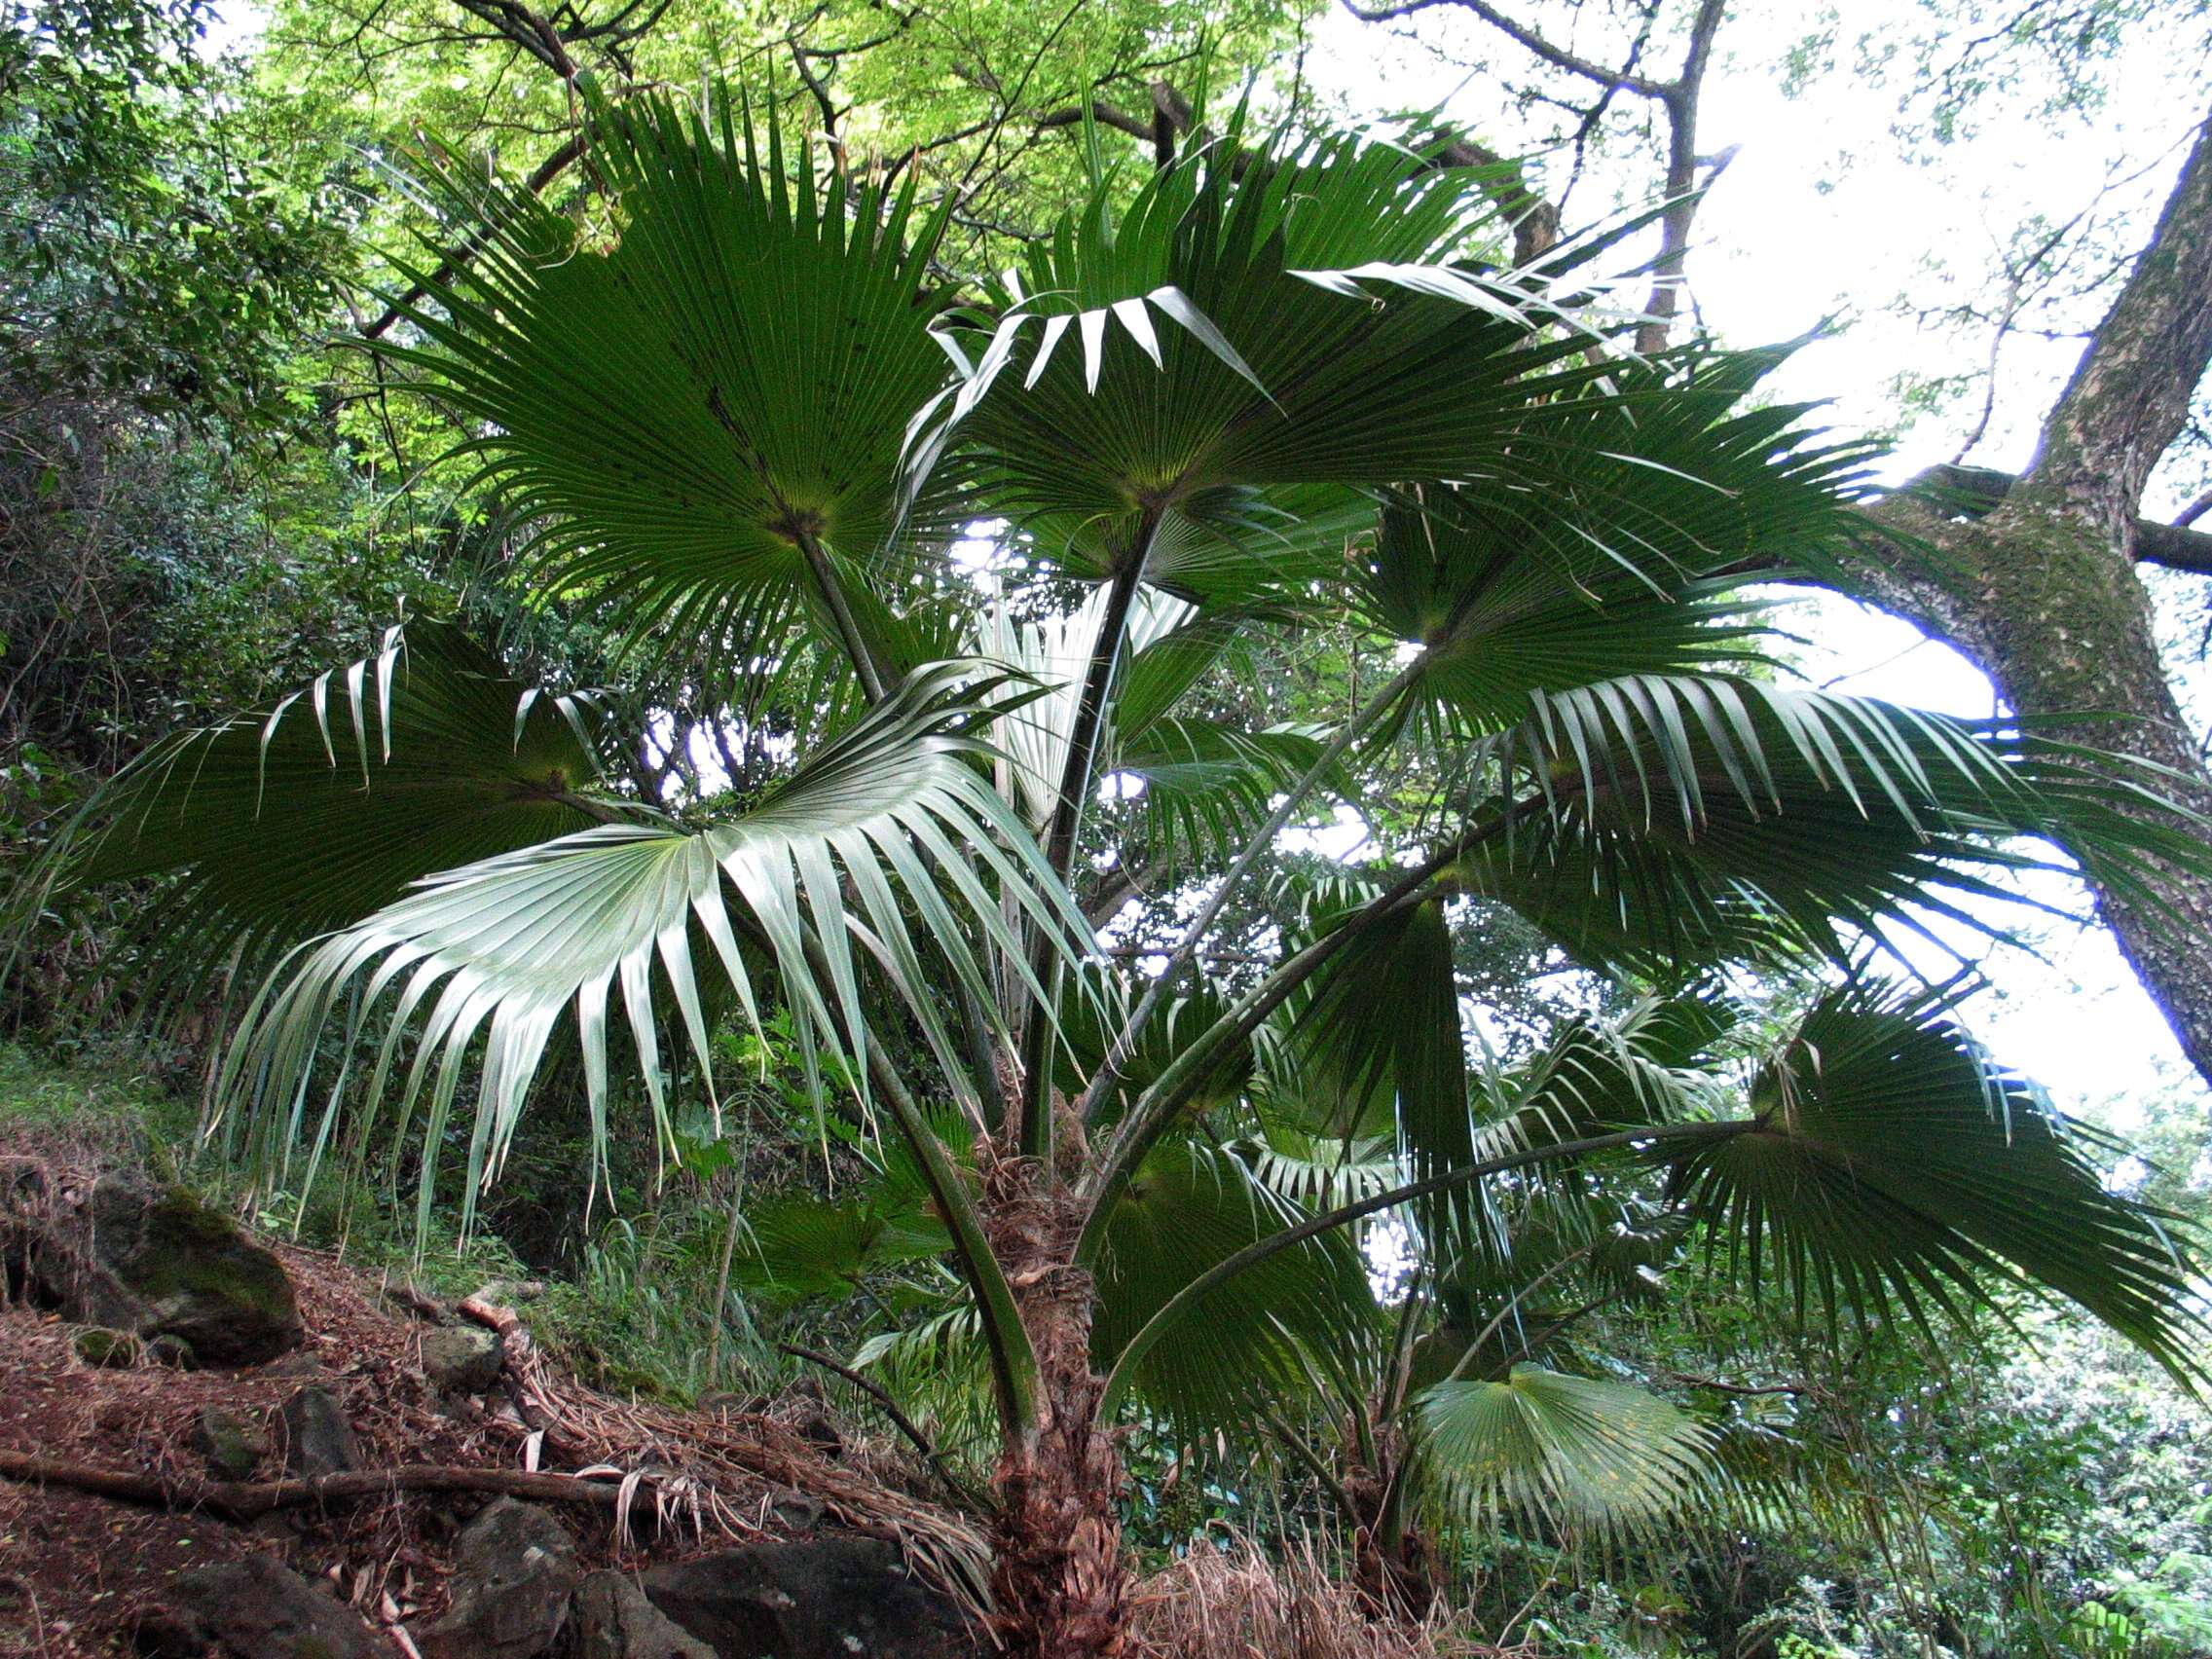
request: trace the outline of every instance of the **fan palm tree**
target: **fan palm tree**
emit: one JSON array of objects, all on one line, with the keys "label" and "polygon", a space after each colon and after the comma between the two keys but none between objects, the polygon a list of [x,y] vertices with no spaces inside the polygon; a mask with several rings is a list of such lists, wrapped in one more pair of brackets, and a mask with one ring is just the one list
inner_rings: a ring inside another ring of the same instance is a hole
[{"label": "fan palm tree", "polygon": [[[1110,1654],[1124,1629],[1116,1424],[1134,1413],[1239,1428],[1324,1398],[1378,1401],[1406,1482],[1467,1516],[1528,1505],[1565,1519],[1664,1508],[1704,1457],[1699,1428],[1666,1404],[1563,1369],[1558,1340],[1506,1345],[1497,1311],[1524,1208],[1615,1174],[1641,1184],[1654,1252],[1692,1222],[1806,1305],[1935,1315],[2008,1276],[2070,1297],[2188,1372],[2187,1271],[2151,1216],[2103,1189],[2060,1124],[1921,1002],[1867,987],[1862,949],[1889,929],[1973,917],[2048,842],[2121,892],[2155,860],[2202,861],[2150,779],[2027,730],[1783,686],[1747,578],[1819,580],[1850,535],[1866,455],[1751,396],[1772,354],[1631,354],[1588,241],[1501,268],[1481,174],[1360,134],[1273,149],[1221,137],[1135,182],[1113,175],[1001,280],[958,283],[934,261],[948,208],[813,169],[738,116],[643,100],[597,112],[590,158],[613,206],[588,227],[454,166],[432,177],[479,254],[458,275],[416,272],[415,344],[389,353],[467,422],[484,475],[531,536],[506,576],[526,602],[604,628],[627,667],[796,734],[782,779],[739,807],[644,798],[608,781],[608,731],[591,699],[523,682],[456,626],[414,621],[270,712],[171,739],[115,779],[56,845],[43,883],[160,876],[140,942],[152,994],[190,998],[226,974],[248,993],[220,1076],[229,1121],[273,1158],[381,1132],[467,1145],[466,1205],[497,1173],[550,1053],[578,1063],[595,1126],[623,1099],[668,1123],[670,1079],[719,1019],[781,1014],[822,1069],[824,1100],[878,1133],[909,1198],[863,1243],[949,1262],[995,1424],[996,1617],[1017,1652]],[[1456,916],[1512,910],[1590,972],[1706,1007],[1714,969],[1827,960],[1854,973],[1734,1090],[1641,1035],[1574,1028],[1518,1073],[1473,1074],[1451,946]],[[1328,881],[1259,893],[1285,825],[1349,800],[1385,765],[1424,792],[1382,855]],[[1365,697],[1323,724],[1230,719],[1206,689],[1290,642],[1326,637],[1367,663]],[[1176,938],[1138,975],[1110,968],[1092,925],[1138,882],[1176,895]],[[1391,1313],[1378,1306],[1358,1237],[1381,1217],[1414,1241],[1423,1284]],[[1224,908],[1258,902],[1277,920],[1234,974],[1208,955]],[[1635,1230],[1553,1246],[1577,1273],[1633,1270]],[[1401,1502],[1360,1517],[1378,1538],[1403,1532]],[[978,541],[1017,563],[978,574]]]}]

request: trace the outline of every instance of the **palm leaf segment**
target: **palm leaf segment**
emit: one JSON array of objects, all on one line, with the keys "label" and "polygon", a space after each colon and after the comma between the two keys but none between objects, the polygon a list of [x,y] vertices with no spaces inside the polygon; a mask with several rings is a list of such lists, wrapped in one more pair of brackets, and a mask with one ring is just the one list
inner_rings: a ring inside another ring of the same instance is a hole
[{"label": "palm leaf segment", "polygon": [[[1136,596],[1125,620],[1122,647],[1128,657],[1117,695],[1103,716],[1098,774],[1123,780],[1117,793],[1130,818],[1124,854],[1134,859],[1138,847],[1192,856],[1232,850],[1319,757],[1323,740],[1317,728],[1283,723],[1255,730],[1176,709],[1201,679],[1231,652],[1239,631],[1235,619],[1199,617],[1192,603],[1149,586]],[[1065,615],[1017,623],[997,606],[986,638],[990,657],[1051,687],[1002,720],[994,737],[1008,757],[1000,787],[1040,832],[1051,820],[1073,737],[1085,673],[1098,645],[1109,595],[1100,588]]]},{"label": "palm leaf segment", "polygon": [[946,1057],[952,1053],[909,928],[916,917],[962,983],[987,1003],[988,984],[967,940],[987,937],[1010,961],[1018,958],[1002,897],[1063,954],[1079,951],[1086,928],[979,768],[993,754],[970,729],[996,717],[997,678],[970,686],[967,666],[948,663],[911,675],[898,694],[828,745],[746,816],[702,831],[611,825],[448,872],[309,951],[259,1004],[251,1034],[233,1052],[227,1088],[266,1075],[278,1095],[309,1073],[328,1014],[350,996],[353,1023],[390,997],[390,1021],[367,1098],[378,1099],[402,1035],[421,1014],[421,1035],[401,1099],[410,1110],[435,1066],[428,1133],[442,1134],[465,1054],[480,1034],[485,1053],[470,1156],[472,1181],[498,1165],[555,1027],[568,1015],[576,1022],[594,1123],[603,1124],[608,1085],[608,1009],[617,988],[647,1093],[665,1128],[654,999],[657,976],[702,1059],[708,1045],[698,956],[708,952],[750,1016],[757,1017],[759,964],[771,964],[805,1036],[845,1055],[865,1080],[866,1030],[859,957],[875,960]]},{"label": "palm leaf segment", "polygon": [[611,248],[581,242],[572,223],[524,191],[487,194],[448,173],[446,195],[483,248],[450,282],[409,271],[438,305],[408,313],[435,349],[405,352],[442,395],[489,425],[477,448],[513,508],[537,528],[525,570],[532,581],[589,599],[628,642],[650,634],[739,661],[766,652],[797,617],[831,604],[806,543],[823,551],[837,586],[896,668],[909,665],[890,614],[852,574],[892,530],[902,432],[910,414],[945,381],[947,365],[928,331],[928,264],[942,218],[916,222],[911,186],[894,201],[835,177],[819,196],[806,150],[791,178],[772,122],[764,166],[749,123],[740,136],[726,105],[717,128],[668,102],[643,99],[594,111],[592,164],[616,195],[622,234]]},{"label": "palm leaf segment", "polygon": [[429,873],[551,840],[606,821],[615,809],[587,793],[599,786],[599,715],[585,696],[548,694],[512,678],[498,660],[452,625],[419,621],[387,631],[377,654],[324,674],[267,712],[174,735],[132,762],[89,800],[30,882],[35,890],[172,874],[136,928],[149,991],[236,955],[238,977],[255,979],[285,950],[322,932],[355,922]]}]

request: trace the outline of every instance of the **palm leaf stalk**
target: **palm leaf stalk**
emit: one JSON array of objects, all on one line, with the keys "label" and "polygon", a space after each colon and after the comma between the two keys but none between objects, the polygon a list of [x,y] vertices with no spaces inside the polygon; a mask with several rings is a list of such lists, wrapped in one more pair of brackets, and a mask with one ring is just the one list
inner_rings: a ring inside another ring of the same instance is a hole
[{"label": "palm leaf stalk", "polygon": [[[742,805],[644,800],[601,777],[590,703],[519,681],[459,630],[418,623],[301,703],[166,744],[93,798],[39,874],[41,903],[101,879],[148,883],[173,951],[147,950],[148,981],[186,996],[227,956],[251,993],[220,1074],[224,1113],[266,1149],[420,1139],[419,1222],[457,1143],[467,1217],[571,1055],[604,1187],[611,1114],[640,1102],[665,1144],[685,1068],[711,1092],[716,1026],[787,1018],[816,1095],[880,1136],[897,1258],[960,1288],[861,1357],[968,1351],[992,1424],[999,1635],[1011,1651],[1069,1659],[1116,1651],[1127,1625],[1116,1426],[1138,1417],[1194,1445],[1353,1416],[1359,1458],[1386,1474],[1385,1542],[1422,1524],[1616,1533],[1670,1524],[1705,1482],[1712,1436],[1670,1401],[1582,1372],[1576,1310],[1537,1317],[1537,1297],[1573,1284],[1587,1309],[1681,1264],[1690,1233],[1794,1322],[1957,1317],[2009,1282],[2075,1299],[2184,1377],[2197,1372],[2191,1260],[2152,1214],[2106,1191],[2061,1119],[1974,1049],[1936,999],[1870,986],[1866,943],[1939,919],[1979,927],[2042,839],[2123,893],[2156,863],[2206,864],[2199,826],[2162,801],[2157,775],[2025,730],[1778,686],[1740,571],[1816,581],[1837,565],[1869,456],[1749,396],[1776,353],[1620,353],[1594,240],[1510,271],[1479,177],[1361,134],[1292,146],[1201,141],[1133,188],[1106,175],[1016,274],[941,289],[935,262],[948,206],[830,176],[735,109],[588,97],[609,222],[585,227],[450,160],[428,179],[482,257],[419,288],[390,357],[473,424],[462,448],[530,536],[508,575],[525,601],[605,629],[626,677],[744,685],[746,710],[788,705],[797,750],[775,784]],[[1666,993],[1616,1031],[1570,1021],[1502,1073],[1472,1067],[1455,953],[1463,917],[1488,906],[1611,983]],[[1389,766],[1425,793],[1382,856],[1272,909],[1254,971],[1231,981],[1208,954],[1298,816]],[[1390,668],[1340,721],[1247,730],[1230,665],[1286,654],[1322,632]],[[1084,887],[1140,815],[1181,920],[1149,981],[1108,966],[1084,920]],[[1714,1038],[1732,1025],[1719,975],[1773,968],[1838,983],[1737,1089]],[[1014,596],[983,593],[949,549],[987,525],[1042,578]],[[1360,1249],[1386,1221],[1416,1252],[1418,1293],[1379,1308]],[[1111,772],[1144,781],[1142,814],[1095,804]],[[786,1218],[784,1243],[855,1235]]]}]

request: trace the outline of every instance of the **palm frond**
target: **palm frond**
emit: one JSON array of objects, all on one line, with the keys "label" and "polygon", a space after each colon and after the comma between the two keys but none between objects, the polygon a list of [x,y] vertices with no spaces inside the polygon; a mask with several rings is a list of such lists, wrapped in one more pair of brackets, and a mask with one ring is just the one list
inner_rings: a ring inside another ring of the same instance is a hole
[{"label": "palm frond", "polygon": [[[1110,1042],[1122,1029],[1133,1000],[1130,977],[1113,971],[1087,969],[1061,999],[1058,1016],[1061,1039],[1054,1051],[1054,1085],[1073,1097],[1100,1069]],[[1179,1056],[1195,1035],[1208,1029],[1224,1013],[1228,1003],[1214,986],[1202,980],[1185,994],[1171,998],[1140,1037],[1139,1044],[1121,1068],[1112,1109],[1101,1114],[1101,1122],[1117,1117],[1121,1106],[1142,1094]],[[1237,1098],[1252,1074],[1253,1054],[1248,1043],[1234,1046],[1211,1067],[1190,1109],[1195,1116]]]},{"label": "palm frond", "polygon": [[960,343],[964,378],[915,426],[916,471],[957,445],[990,472],[994,494],[1023,519],[1129,520],[1147,500],[1173,511],[1215,491],[1383,487],[1411,478],[1480,477],[1536,485],[1554,479],[1557,394],[1599,378],[1573,334],[1544,335],[1562,313],[1524,274],[1486,275],[1448,263],[1490,210],[1478,179],[1397,147],[1346,135],[1294,156],[1241,166],[1221,147],[1193,151],[1150,181],[1118,215],[1109,185],[1037,247],[1025,283]]},{"label": "palm frond", "polygon": [[1711,1433],[1667,1400],[1640,1388],[1522,1364],[1501,1381],[1446,1380],[1423,1390],[1409,1402],[1418,1470],[1430,1497],[1450,1520],[1470,1528],[1513,1517],[1561,1533],[1623,1539],[1649,1535],[1700,1499],[1713,1472]]},{"label": "palm frond", "polygon": [[748,1206],[743,1216],[743,1235],[732,1254],[733,1279],[754,1296],[782,1303],[814,1296],[839,1301],[856,1293],[870,1273],[943,1257],[952,1249],[948,1230],[908,1194],[874,1192],[838,1200],[826,1200],[806,1195],[787,1195]]},{"label": "palm frond", "polygon": [[601,719],[586,697],[547,692],[512,678],[498,659],[453,625],[420,620],[386,631],[377,653],[322,675],[263,713],[179,733],[157,744],[88,797],[25,885],[42,902],[69,886],[166,877],[132,932],[132,987],[153,1002],[203,988],[220,969],[250,984],[285,951],[315,935],[358,921],[426,874],[551,840],[635,812],[598,790]]},{"label": "palm frond", "polygon": [[1231,1148],[1246,1162],[1256,1181],[1300,1207],[1318,1212],[1390,1190],[1406,1182],[1405,1166],[1390,1135],[1347,1138],[1314,1135],[1262,1108],[1256,1132]]},{"label": "palm frond", "polygon": [[2151,772],[2038,736],[2015,723],[1964,721],[1891,705],[1728,677],[1631,676],[1535,699],[1535,715],[1500,738],[1491,755],[1509,791],[1484,804],[1492,832],[1455,869],[1464,891],[1508,903],[1584,962],[1666,977],[1714,960],[1783,960],[1809,947],[1847,961],[1860,935],[1937,916],[1988,935],[1996,926],[1960,900],[2018,900],[1996,875],[2052,864],[2010,838],[2035,835],[2059,843],[2109,890],[2141,895],[2154,859],[2199,867],[2207,856],[2182,811],[2158,797]]},{"label": "palm frond", "polygon": [[[940,957],[978,1000],[989,996],[972,939],[1017,960],[1013,916],[1024,916],[1065,960],[1081,952],[1088,929],[978,766],[994,755],[974,731],[997,717],[1002,678],[972,683],[967,664],[923,671],[741,817],[698,831],[606,826],[432,877],[403,899],[305,952],[263,995],[226,1071],[226,1091],[278,1110],[305,1086],[330,1014],[348,1005],[350,1048],[365,1014],[392,1001],[368,1097],[377,1099],[406,1033],[423,1021],[401,1095],[402,1124],[431,1079],[426,1134],[442,1137],[466,1055],[481,1035],[484,1072],[469,1147],[470,1193],[500,1162],[554,1028],[571,1017],[579,1037],[596,1134],[605,1134],[609,994],[617,983],[646,1092],[665,1129],[657,1011],[664,994],[702,1061],[709,1048],[697,955],[707,950],[748,1015],[757,1019],[762,963],[770,965],[805,1039],[842,1055],[864,1081],[868,1028],[863,963],[870,958],[929,1033],[957,1087],[962,1080],[911,932],[910,915],[926,927]],[[420,1203],[427,1214],[435,1160],[425,1160]]]},{"label": "palm frond", "polygon": [[[1072,611],[1028,622],[1015,622],[1003,604],[993,608],[985,643],[991,658],[1035,682],[1041,693],[1011,710],[1000,722],[994,737],[1006,757],[1002,793],[1018,805],[1033,828],[1041,831],[1053,815],[1076,725],[1082,690],[1107,613],[1107,594],[1093,591]],[[1139,661],[1158,644],[1170,640],[1192,611],[1188,603],[1149,590],[1135,597],[1125,622],[1122,649]]]},{"label": "palm frond", "polygon": [[[1173,1333],[1148,1349],[1135,1368],[1134,1382],[1149,1407],[1186,1436],[1249,1429],[1257,1406],[1310,1391],[1317,1376],[1346,1398],[1363,1347],[1381,1338],[1381,1320],[1361,1259],[1342,1234],[1277,1252],[1267,1263],[1197,1301]],[[1169,1300],[1202,1272],[1298,1218],[1299,1212],[1253,1180],[1236,1158],[1191,1143],[1172,1140],[1156,1149],[1111,1213],[1097,1264],[1098,1300],[1092,1346],[1101,1371]]]},{"label": "palm frond", "polygon": [[949,368],[929,331],[929,260],[943,219],[916,214],[912,182],[895,199],[838,176],[818,190],[808,146],[787,161],[772,120],[765,156],[724,99],[715,121],[661,97],[593,108],[591,164],[617,200],[620,236],[604,246],[526,191],[488,189],[452,162],[433,182],[479,254],[447,278],[407,271],[431,300],[406,312],[430,346],[397,352],[442,397],[485,425],[473,448],[516,513],[535,528],[521,572],[532,585],[591,605],[626,648],[658,637],[664,648],[732,660],[767,652],[796,628],[832,633],[825,607],[844,604],[878,634],[870,646],[894,665],[902,654],[890,611],[870,603],[864,566],[894,529],[901,434],[910,414],[944,382]]},{"label": "palm frond", "polygon": [[2205,1322],[2195,1308],[2194,1266],[2157,1214],[2109,1189],[2085,1155],[2083,1133],[1981,1051],[1929,992],[1858,983],[1825,994],[1752,1082],[1755,1130],[1694,1150],[1679,1163],[1677,1182],[1733,1266],[1752,1281],[1779,1280],[1801,1317],[1817,1302],[1832,1322],[1842,1311],[1872,1318],[1897,1309],[1918,1323],[1992,1303],[1992,1284],[2014,1283],[2070,1299],[2144,1349],[2185,1384],[2200,1374]]},{"label": "palm frond", "polygon": [[[1138,739],[1114,741],[1103,763],[1108,775],[1124,779],[1121,793],[1137,795],[1129,833],[1134,843],[1148,849],[1169,850],[1188,862],[1228,858],[1266,820],[1277,798],[1288,793],[1320,759],[1329,735],[1325,727],[1284,724],[1250,731],[1219,720],[1166,715],[1152,721]],[[1315,811],[1324,811],[1332,799],[1350,793],[1350,784],[1340,768],[1331,768],[1309,799]]]}]

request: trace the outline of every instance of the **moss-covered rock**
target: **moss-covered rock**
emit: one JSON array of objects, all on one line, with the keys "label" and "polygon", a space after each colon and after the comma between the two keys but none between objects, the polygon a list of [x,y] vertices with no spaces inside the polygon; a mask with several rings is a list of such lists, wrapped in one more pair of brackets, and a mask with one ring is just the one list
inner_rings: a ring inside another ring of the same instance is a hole
[{"label": "moss-covered rock", "polygon": [[210,1406],[200,1413],[193,1428],[192,1446],[204,1458],[209,1474],[218,1481],[240,1482],[251,1479],[270,1451],[269,1436],[255,1424],[234,1413]]},{"label": "moss-covered rock", "polygon": [[172,1359],[199,1365],[237,1366],[260,1364],[297,1346],[303,1335],[292,1284],[276,1255],[247,1237],[230,1219],[180,1188],[154,1188],[123,1175],[101,1177],[79,1209],[41,1221],[37,1248],[24,1254],[47,1295],[72,1318],[148,1340],[175,1339],[164,1346]]},{"label": "moss-covered rock", "polygon": [[102,1327],[92,1327],[78,1333],[73,1341],[73,1349],[81,1361],[94,1367],[124,1369],[136,1364],[143,1355],[143,1346],[137,1337],[128,1332]]},{"label": "moss-covered rock", "polygon": [[457,1395],[481,1393],[496,1384],[505,1359],[499,1340],[490,1332],[470,1325],[428,1330],[421,1339],[421,1357],[425,1376],[436,1392]]}]

